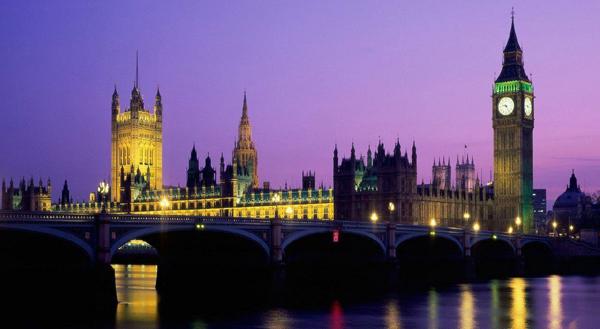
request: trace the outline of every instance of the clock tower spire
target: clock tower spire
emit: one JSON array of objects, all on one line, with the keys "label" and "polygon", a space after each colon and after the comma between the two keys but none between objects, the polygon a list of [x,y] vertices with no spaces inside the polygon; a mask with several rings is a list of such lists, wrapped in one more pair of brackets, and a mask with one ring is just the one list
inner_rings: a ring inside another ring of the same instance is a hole
[{"label": "clock tower spire", "polygon": [[523,52],[519,44],[516,33],[513,13],[511,21],[511,27],[508,40],[504,49],[502,71],[495,81],[493,95],[492,114],[494,134],[494,185],[495,205],[494,216],[495,220],[494,229],[503,231],[521,221],[523,233],[531,230],[533,226],[532,194],[533,190],[533,157],[534,95],[532,83],[525,73],[523,61]]}]

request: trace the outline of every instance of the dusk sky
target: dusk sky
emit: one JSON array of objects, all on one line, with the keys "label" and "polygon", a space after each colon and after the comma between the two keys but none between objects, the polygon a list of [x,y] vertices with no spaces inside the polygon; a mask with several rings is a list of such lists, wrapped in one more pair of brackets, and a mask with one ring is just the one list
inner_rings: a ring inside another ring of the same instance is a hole
[{"label": "dusk sky", "polygon": [[[0,177],[50,177],[54,184],[53,199],[59,198],[63,180],[68,178],[74,198],[82,201],[101,179],[110,180],[110,110],[112,89],[116,83],[123,105],[128,105],[134,78],[136,49],[140,54],[140,84],[147,108],[152,105],[159,84],[164,103],[164,182],[169,185],[185,184],[185,171],[193,142],[202,158],[209,152],[216,162],[222,151],[229,162],[241,112],[243,91],[248,92],[249,112],[259,159],[259,177],[274,186],[299,185],[302,170],[316,170],[318,183],[332,184],[332,151],[336,142],[342,155],[349,156],[352,141],[360,155],[381,138],[389,151],[397,137],[406,150],[415,139],[419,157],[418,180],[430,181],[432,158],[463,155],[465,144],[486,181],[492,168],[492,84],[502,64],[502,50],[509,35],[511,3],[504,1],[471,1],[460,6],[450,1],[144,1],[4,1],[0,2],[0,93],[2,101]],[[534,187],[548,189],[550,201],[563,191],[574,168],[585,192],[600,190],[599,106],[600,68],[600,1],[521,1],[515,4],[516,31],[524,53],[526,73],[532,74],[536,97],[534,141]]]}]

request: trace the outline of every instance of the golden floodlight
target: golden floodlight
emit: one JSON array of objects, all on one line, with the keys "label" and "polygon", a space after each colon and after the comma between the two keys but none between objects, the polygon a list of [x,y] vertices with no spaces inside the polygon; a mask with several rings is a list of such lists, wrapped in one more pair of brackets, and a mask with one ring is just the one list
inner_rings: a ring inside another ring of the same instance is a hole
[{"label": "golden floodlight", "polygon": [[378,216],[376,212],[373,212],[370,217],[370,219],[373,223],[374,222],[378,221]]}]

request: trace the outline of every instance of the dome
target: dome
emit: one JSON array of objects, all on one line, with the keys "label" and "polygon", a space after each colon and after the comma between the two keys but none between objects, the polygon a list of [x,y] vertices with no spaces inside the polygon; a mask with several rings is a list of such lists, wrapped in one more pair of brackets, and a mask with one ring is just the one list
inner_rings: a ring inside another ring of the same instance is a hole
[{"label": "dome", "polygon": [[577,207],[583,200],[585,196],[584,192],[578,191],[566,191],[559,196],[556,200],[554,204],[554,208],[568,208]]},{"label": "dome", "polygon": [[585,197],[585,193],[583,193],[577,183],[577,179],[573,171],[570,181],[565,192],[560,195],[556,200],[554,204],[554,208],[573,208],[578,206],[584,201]]}]

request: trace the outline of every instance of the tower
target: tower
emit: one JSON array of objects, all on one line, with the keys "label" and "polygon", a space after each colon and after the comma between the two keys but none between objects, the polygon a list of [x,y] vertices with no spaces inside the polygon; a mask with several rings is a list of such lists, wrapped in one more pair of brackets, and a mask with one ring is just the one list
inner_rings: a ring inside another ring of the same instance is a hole
[{"label": "tower", "polygon": [[518,42],[515,30],[513,14],[509,38],[504,50],[503,64],[501,73],[495,81],[492,98],[492,114],[494,134],[494,176],[495,212],[496,229],[506,230],[509,225],[513,225],[518,216],[522,221],[523,231],[527,232],[532,228],[533,222],[532,194],[533,178],[533,141],[534,115],[534,96],[532,83],[525,73],[523,61],[523,52]]},{"label": "tower", "polygon": [[244,91],[242,114],[238,131],[238,138],[233,153],[233,163],[237,163],[241,166],[246,168],[250,173],[252,178],[252,182],[251,184],[252,188],[258,188],[259,182],[257,171],[257,152],[254,144],[252,140],[252,130],[248,115],[248,108],[247,103],[246,94]]},{"label": "tower", "polygon": [[435,189],[444,190],[451,188],[451,169],[450,160],[449,158],[447,164],[445,157],[444,157],[441,163],[438,157],[438,162],[436,166],[435,159],[432,168],[432,184]]},{"label": "tower", "polygon": [[200,179],[201,181],[200,175],[199,162],[194,144],[188,164],[187,175],[187,181],[186,185],[188,189],[193,190],[200,187]]},{"label": "tower", "polygon": [[456,175],[456,188],[464,191],[471,192],[474,190],[476,181],[476,174],[474,160],[472,156],[470,161],[468,154],[465,161],[464,156],[459,163],[458,155],[457,157],[457,161],[455,169]]},{"label": "tower", "polygon": [[136,56],[136,77],[131,94],[130,107],[121,113],[119,96],[116,87],[112,95],[111,120],[111,183],[112,199],[117,202],[121,201],[121,170],[125,176],[139,171],[146,174],[150,189],[162,189],[162,116],[163,112],[162,103],[162,98],[158,89],[155,98],[154,112],[144,108],[144,101],[139,86],[137,53]]}]

